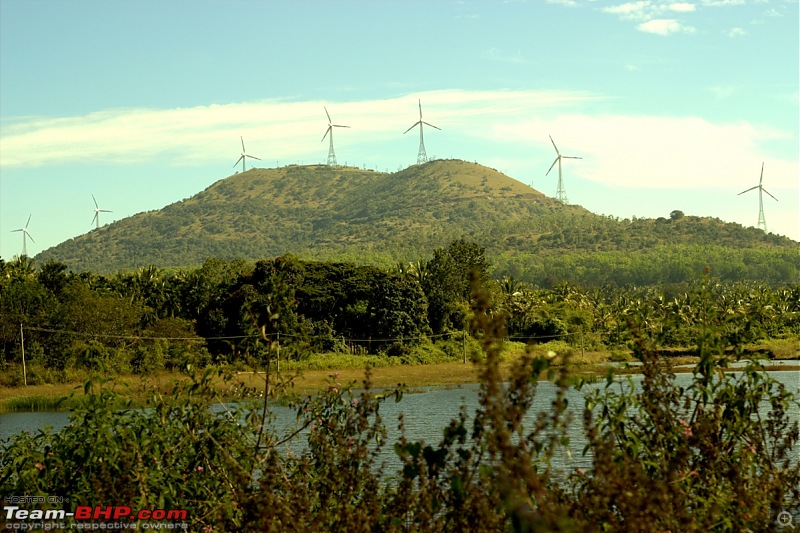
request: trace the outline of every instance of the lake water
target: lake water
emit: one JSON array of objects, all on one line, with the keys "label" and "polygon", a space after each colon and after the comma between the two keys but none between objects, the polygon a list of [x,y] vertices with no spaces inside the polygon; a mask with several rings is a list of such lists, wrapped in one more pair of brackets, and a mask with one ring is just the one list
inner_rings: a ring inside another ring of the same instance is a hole
[{"label": "lake water", "polygon": [[[386,460],[390,467],[399,464],[392,450],[392,446],[399,436],[398,417],[402,412],[405,418],[406,437],[412,441],[424,440],[427,444],[436,445],[442,440],[443,430],[453,418],[457,418],[462,406],[466,407],[467,412],[471,417],[477,408],[479,386],[474,383],[455,387],[433,387],[411,394],[406,394],[399,403],[390,398],[381,405],[380,412],[387,430]],[[582,391],[569,390],[567,394],[569,409],[573,414],[572,423],[569,428],[570,446],[556,457],[554,466],[567,469],[590,466],[591,458],[582,456],[582,451],[586,442],[583,434],[582,421],[583,402],[585,391],[604,386],[604,382],[588,386]],[[69,423],[70,413],[64,412],[0,413],[0,441],[22,431],[34,432],[42,429],[59,430]],[[539,382],[534,403],[531,408],[526,426],[530,428],[537,413],[549,410],[556,393],[556,386],[548,382]],[[295,424],[296,414],[295,409],[278,406],[273,408],[275,416],[275,428],[280,436]],[[792,392],[798,393],[800,388],[800,371],[774,371],[769,373],[774,378],[786,384]],[[676,381],[677,385],[686,386],[691,382],[692,374],[677,374]],[[290,447],[299,452],[304,442],[300,439]],[[800,411],[796,406],[791,413],[792,418],[800,419]],[[634,384],[642,381],[642,376],[633,376]]]}]

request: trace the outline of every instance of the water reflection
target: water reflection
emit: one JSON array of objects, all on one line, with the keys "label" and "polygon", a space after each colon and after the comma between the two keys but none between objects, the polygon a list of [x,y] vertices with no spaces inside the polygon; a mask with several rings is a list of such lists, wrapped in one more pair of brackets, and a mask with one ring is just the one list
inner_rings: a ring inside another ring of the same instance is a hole
[{"label": "water reflection", "polygon": [[[479,405],[477,384],[468,384],[455,387],[429,387],[413,394],[406,394],[399,403],[389,399],[382,403],[380,412],[387,430],[387,444],[383,457],[390,469],[400,465],[393,451],[393,445],[399,437],[398,418],[403,413],[407,439],[411,441],[423,441],[433,446],[438,445],[443,436],[443,431],[452,419],[457,418],[463,405],[471,420]],[[569,405],[568,411],[572,413],[572,421],[568,428],[570,447],[561,450],[554,459],[554,467],[568,469],[590,466],[591,458],[581,454],[586,442],[582,426],[583,397],[586,391],[602,387],[604,383],[585,386],[583,391],[569,390],[566,395]],[[0,442],[21,431],[58,431],[69,423],[69,413],[62,412],[0,413]],[[548,382],[539,382],[533,404],[525,421],[526,427],[532,428],[538,413],[550,410],[556,394],[556,386]],[[296,412],[293,408],[277,406],[272,409],[275,416],[274,429],[278,436],[287,435],[296,425]],[[800,386],[800,371],[770,371],[769,375],[785,384],[793,392],[797,393]],[[303,451],[304,441],[302,433],[286,447],[296,453]],[[691,384],[692,374],[677,374],[676,385],[685,386]],[[800,419],[799,409],[795,405],[789,415],[795,419]],[[643,376],[631,376],[636,387],[641,381]]]}]

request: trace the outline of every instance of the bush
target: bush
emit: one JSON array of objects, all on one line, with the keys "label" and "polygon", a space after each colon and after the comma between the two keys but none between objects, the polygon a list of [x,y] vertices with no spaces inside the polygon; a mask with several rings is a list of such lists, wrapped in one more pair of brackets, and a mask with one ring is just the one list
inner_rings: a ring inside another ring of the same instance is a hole
[{"label": "bush", "polygon": [[[86,383],[85,404],[75,411],[70,425],[58,433],[20,434],[0,447],[0,494],[66,494],[76,503],[88,505],[129,505],[134,508],[186,508],[192,531],[484,531],[771,531],[780,511],[800,514],[800,463],[792,453],[800,441],[797,397],[753,363],[735,374],[722,372],[728,364],[725,334],[718,324],[720,311],[705,306],[697,338],[699,360],[691,386],[679,388],[670,369],[658,360],[653,342],[631,322],[632,352],[643,363],[641,389],[608,373],[605,386],[587,394],[582,420],[592,467],[565,472],[553,459],[569,444],[567,393],[574,383],[565,364],[556,373],[549,359],[536,354],[543,345],[511,361],[509,375],[499,372],[504,328],[485,293],[477,292],[470,329],[481,337],[479,406],[470,418],[464,410],[444,428],[439,443],[412,442],[403,433],[395,443],[389,442],[380,409],[385,401],[402,400],[402,390],[376,395],[371,392],[369,371],[359,394],[332,378],[326,390],[296,404],[297,426],[280,435],[271,431],[269,403],[275,392],[275,383],[269,385],[261,407],[209,409],[219,396],[212,385],[215,377],[209,371],[175,387],[172,396],[153,396],[150,410],[121,409],[112,383]],[[558,389],[550,410],[538,413],[533,423],[526,422],[542,374],[554,381]],[[401,466],[392,471],[378,459],[386,447],[394,451]],[[700,302],[708,302],[708,293],[702,289],[696,296]],[[286,445],[299,438],[304,442],[287,452]],[[346,356],[326,354],[339,365]],[[365,358],[351,356],[362,366]],[[560,351],[569,358],[569,346]]]}]

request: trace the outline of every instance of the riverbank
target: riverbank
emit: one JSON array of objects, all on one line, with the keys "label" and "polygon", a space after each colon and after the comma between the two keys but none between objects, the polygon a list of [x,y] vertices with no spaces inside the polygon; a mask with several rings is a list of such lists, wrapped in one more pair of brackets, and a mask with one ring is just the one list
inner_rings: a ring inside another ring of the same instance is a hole
[{"label": "riverbank", "polygon": [[[375,389],[390,389],[401,385],[412,391],[424,387],[457,385],[478,382],[478,367],[470,362],[451,361],[440,363],[418,364],[379,364],[371,367],[371,386]],[[285,382],[284,386],[278,388],[279,400],[313,394],[333,384],[350,385],[361,389],[365,376],[365,366],[354,363],[352,359],[336,361],[327,359],[328,368],[310,368],[290,362],[282,362],[280,374],[272,370],[272,383]],[[0,387],[0,412],[72,410],[78,406],[84,393],[85,380],[74,380],[67,383],[33,385],[13,387]],[[134,407],[146,406],[154,394],[169,395],[177,382],[191,379],[184,373],[164,371],[147,375],[85,376],[97,381],[107,380],[117,393]],[[611,365],[618,374],[639,373],[628,352],[606,351],[570,352],[567,361],[570,372],[576,379],[596,379],[606,374]],[[238,368],[221,369],[221,375],[214,379],[222,401],[263,396],[265,372]],[[699,359],[685,351],[664,352],[663,360],[673,365],[676,372],[688,372]],[[501,365],[501,371],[506,372],[525,350],[506,350]],[[772,368],[766,361],[765,369],[800,370],[800,360],[797,353],[789,354],[783,353],[781,359],[794,359],[799,364]],[[555,354],[554,365],[558,369],[563,363],[563,354]],[[749,350],[753,355],[770,356],[756,348]]]},{"label": "riverbank", "polygon": [[[422,387],[455,385],[478,382],[478,368],[472,362],[463,360],[438,363],[417,364],[374,364],[371,368],[371,386],[376,389],[387,389],[402,385],[411,390]],[[326,358],[327,368],[296,368],[303,365],[291,362],[281,362],[281,373],[272,370],[272,384],[285,380],[285,386],[277,390],[284,398],[308,395],[324,389],[332,383],[351,384],[361,389],[365,376],[365,366],[354,363],[352,359],[333,360]],[[66,383],[33,385],[13,387],[0,387],[0,412],[58,410],[71,410],[78,406],[84,391],[85,380],[73,380]],[[86,379],[107,380],[116,392],[136,406],[146,405],[153,394],[170,394],[176,382],[190,379],[185,373],[163,371],[147,375],[86,376]],[[263,395],[265,376],[263,371],[255,372],[249,369],[230,368],[222,370],[222,375],[214,379],[222,401]],[[588,351],[569,355],[569,368],[578,376],[604,375],[608,361],[621,358],[608,351]],[[523,354],[525,350],[509,350],[504,353],[501,369],[505,371]],[[676,364],[692,363],[693,357],[669,357]],[[554,365],[561,366],[561,355],[556,355]],[[629,359],[627,354],[621,359]]]}]

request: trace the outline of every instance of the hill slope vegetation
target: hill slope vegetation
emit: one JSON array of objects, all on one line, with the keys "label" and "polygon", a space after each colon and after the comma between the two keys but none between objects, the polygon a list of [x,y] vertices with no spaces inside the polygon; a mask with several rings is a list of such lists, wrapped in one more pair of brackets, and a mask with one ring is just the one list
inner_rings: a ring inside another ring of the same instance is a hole
[{"label": "hill slope vegetation", "polygon": [[579,269],[588,258],[604,257],[608,263],[590,283],[603,283],[603,272],[621,268],[637,268],[631,261],[653,261],[652,254],[695,258],[685,267],[697,272],[705,261],[757,271],[765,263],[774,271],[761,277],[782,281],[798,266],[797,244],[789,239],[715,219],[687,216],[675,211],[670,218],[621,220],[593,214],[578,206],[563,205],[540,192],[485,166],[458,160],[437,160],[393,173],[319,165],[250,170],[219,181],[197,195],[153,212],[141,213],[90,232],[42,252],[36,259],[42,262],[52,260],[63,262],[73,270],[106,273],[153,264],[163,268],[201,265],[208,257],[253,260],[289,253],[313,259],[344,260],[385,266],[422,257],[453,240],[465,237],[486,247],[498,275],[511,275],[537,283],[565,276],[558,269]]}]

